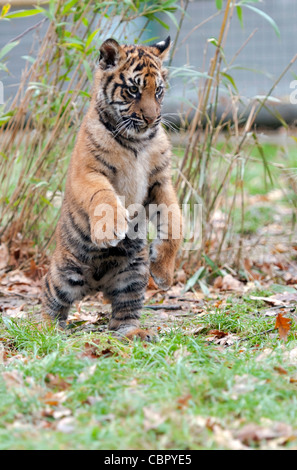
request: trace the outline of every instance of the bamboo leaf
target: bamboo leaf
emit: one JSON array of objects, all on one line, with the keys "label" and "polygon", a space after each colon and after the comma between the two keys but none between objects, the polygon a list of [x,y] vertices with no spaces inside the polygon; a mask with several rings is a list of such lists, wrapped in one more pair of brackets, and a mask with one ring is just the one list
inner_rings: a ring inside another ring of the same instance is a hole
[{"label": "bamboo leaf", "polygon": [[169,30],[170,29],[169,25],[168,25],[163,21],[159,18],[155,16],[154,15],[153,19],[162,25],[165,29]]},{"label": "bamboo leaf", "polygon": [[195,286],[195,285],[198,281],[198,280],[202,278],[206,270],[205,271],[205,267],[201,266],[195,273],[187,282],[184,289],[183,288],[183,293],[187,292],[190,289]]},{"label": "bamboo leaf", "polygon": [[240,24],[242,28],[244,27],[243,22],[243,18],[242,7],[240,6],[236,6],[237,16],[239,20]]},{"label": "bamboo leaf", "polygon": [[232,76],[224,72],[220,73],[229,81],[237,92],[238,92],[238,89],[234,80]]},{"label": "bamboo leaf", "polygon": [[90,82],[91,81],[93,80],[93,76],[92,71],[88,62],[89,61],[84,60],[83,63],[87,76]]},{"label": "bamboo leaf", "polygon": [[95,36],[99,33],[100,29],[101,28],[98,28],[89,35],[85,45],[86,49],[88,49],[88,48],[92,42]]},{"label": "bamboo leaf", "polygon": [[67,2],[66,3],[64,6],[63,10],[63,14],[64,14],[68,13],[71,8],[76,4],[78,0],[71,0]]},{"label": "bamboo leaf", "polygon": [[42,9],[33,9],[31,10],[19,10],[5,16],[5,18],[11,19],[14,18],[21,18],[30,16],[34,16],[45,11]]},{"label": "bamboo leaf", "polygon": [[0,17],[1,18],[7,17],[6,16],[9,11],[11,7],[11,5],[10,4],[6,4],[4,5],[3,5]]},{"label": "bamboo leaf", "polygon": [[275,21],[267,14],[263,11],[253,6],[244,3],[241,5],[253,11],[262,17],[271,24],[277,36],[280,37],[280,31]]},{"label": "bamboo leaf", "polygon": [[216,0],[216,6],[218,10],[221,10],[223,5],[223,0]]},{"label": "bamboo leaf", "polygon": [[15,47],[19,44],[19,41],[15,41],[10,43],[9,43],[4,46],[0,51],[0,60],[6,55]]},{"label": "bamboo leaf", "polygon": [[170,11],[166,10],[163,12],[168,15],[167,16],[171,19],[172,23],[173,22],[177,29],[179,29],[179,25],[177,21],[175,16]]},{"label": "bamboo leaf", "polygon": [[198,280],[199,285],[202,291],[205,295],[209,295],[209,290],[205,282],[201,280]]}]

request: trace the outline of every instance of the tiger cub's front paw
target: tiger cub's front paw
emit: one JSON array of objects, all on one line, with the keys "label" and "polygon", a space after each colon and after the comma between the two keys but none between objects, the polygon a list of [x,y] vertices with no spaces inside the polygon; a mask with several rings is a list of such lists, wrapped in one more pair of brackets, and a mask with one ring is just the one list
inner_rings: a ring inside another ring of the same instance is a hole
[{"label": "tiger cub's front paw", "polygon": [[171,252],[167,244],[161,242],[157,242],[152,244],[150,248],[150,272],[153,279],[159,288],[163,290],[168,290],[171,286],[173,282],[174,269],[175,261],[175,256]]},{"label": "tiger cub's front paw", "polygon": [[117,203],[112,205],[98,205],[94,213],[94,217],[91,221],[91,239],[94,244],[101,248],[105,248],[114,247],[126,237],[129,226],[129,214],[127,209],[117,200]]}]

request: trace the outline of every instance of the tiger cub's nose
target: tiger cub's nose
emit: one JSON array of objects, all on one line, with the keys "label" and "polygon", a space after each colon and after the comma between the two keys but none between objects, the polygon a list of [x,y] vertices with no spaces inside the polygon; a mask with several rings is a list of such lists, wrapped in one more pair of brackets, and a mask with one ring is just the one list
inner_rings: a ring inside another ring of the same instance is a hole
[{"label": "tiger cub's nose", "polygon": [[144,119],[146,123],[150,125],[150,124],[154,123],[157,117],[157,115],[155,116],[143,115],[143,119]]}]

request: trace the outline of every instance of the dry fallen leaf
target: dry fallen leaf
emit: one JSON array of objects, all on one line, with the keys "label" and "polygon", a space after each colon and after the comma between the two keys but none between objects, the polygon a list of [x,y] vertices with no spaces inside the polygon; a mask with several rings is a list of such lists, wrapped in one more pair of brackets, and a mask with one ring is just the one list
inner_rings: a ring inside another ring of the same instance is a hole
[{"label": "dry fallen leaf", "polygon": [[231,333],[226,336],[222,337],[224,338],[219,338],[215,340],[215,344],[217,344],[223,346],[229,346],[233,344],[239,339],[236,335]]},{"label": "dry fallen leaf", "polygon": [[223,346],[229,346],[233,344],[234,342],[238,340],[237,336],[231,333],[227,333],[217,330],[210,330],[211,336],[206,337],[205,340],[209,342],[213,342],[216,344]]},{"label": "dry fallen leaf", "polygon": [[230,430],[223,429],[218,425],[214,425],[213,431],[214,435],[214,438],[218,446],[221,447],[221,446],[231,450],[248,450],[249,448],[244,445],[239,439],[235,439],[232,434]]},{"label": "dry fallen leaf", "polygon": [[93,365],[86,368],[85,368],[83,372],[82,371],[78,377],[77,383],[81,383],[87,380],[93,375],[94,375],[97,365],[98,364],[93,364]]},{"label": "dry fallen leaf", "polygon": [[[255,377],[248,374],[244,374],[242,375],[235,375],[234,378],[234,384],[230,390],[229,392],[232,400],[237,400],[239,396],[254,391],[257,385],[264,385],[266,381],[259,381],[259,379]],[[228,394],[228,392],[225,393]]]},{"label": "dry fallen leaf", "polygon": [[100,396],[89,396],[88,398],[87,396],[86,403],[92,406],[93,405],[94,405],[99,402],[103,400],[104,399]]},{"label": "dry fallen leaf", "polygon": [[274,306],[285,306],[288,304],[297,302],[297,291],[296,293],[292,292],[284,292],[284,293],[272,295],[273,296],[266,297],[250,296],[251,301],[252,300],[260,300],[270,304]]},{"label": "dry fallen leaf", "polygon": [[295,365],[297,364],[297,348],[294,348],[288,351],[285,351],[283,356],[284,360],[289,361],[290,364]]},{"label": "dry fallen leaf", "polygon": [[56,427],[57,430],[63,433],[68,434],[73,432],[75,428],[76,422],[74,418],[72,417],[63,417],[58,423]]},{"label": "dry fallen leaf", "polygon": [[178,406],[177,404],[178,409],[182,409],[188,406],[188,403],[192,396],[191,394],[187,394],[178,398],[177,400]]},{"label": "dry fallen leaf", "polygon": [[275,329],[277,329],[278,327],[280,338],[283,339],[285,342],[287,339],[287,337],[291,327],[291,319],[284,317],[283,317],[282,313],[279,313],[277,316],[275,325]]},{"label": "dry fallen leaf", "polygon": [[46,393],[46,394],[42,399],[43,402],[48,405],[55,406],[56,406],[64,402],[67,398],[65,391],[61,391],[61,392],[54,393],[50,392]]},{"label": "dry fallen leaf", "polygon": [[183,358],[191,355],[191,354],[188,350],[186,346],[181,345],[181,347],[179,349],[175,350],[173,355],[175,360],[180,360],[178,359]]},{"label": "dry fallen leaf", "polygon": [[149,280],[147,285],[147,289],[150,290],[157,290],[159,289],[152,277],[150,275]]},{"label": "dry fallen leaf", "polygon": [[64,390],[68,389],[71,385],[70,381],[71,383],[73,379],[70,377],[68,379],[69,381],[68,383],[67,381],[57,375],[55,375],[50,373],[46,375],[45,381],[47,384],[47,386],[53,389]]},{"label": "dry fallen leaf", "polygon": [[245,444],[249,444],[253,442],[260,442],[265,440],[269,440],[282,437],[284,443],[292,436],[293,432],[291,426],[285,423],[271,423],[270,427],[265,427],[250,423],[245,426],[237,432],[236,437],[238,439]]},{"label": "dry fallen leaf", "polygon": [[280,374],[283,375],[287,375],[288,373],[283,367],[279,366],[274,366],[274,370]]},{"label": "dry fallen leaf", "polygon": [[164,422],[166,418],[165,417],[160,415],[160,414],[150,407],[144,407],[143,410],[145,418],[144,423],[144,427],[145,431],[147,431],[151,429],[155,429],[160,426]]},{"label": "dry fallen leaf", "polygon": [[27,305],[23,303],[23,304],[17,307],[9,308],[5,309],[3,315],[11,318],[24,318],[27,316],[27,312],[26,312],[23,310],[25,306]]},{"label": "dry fallen leaf", "polygon": [[52,415],[54,419],[61,419],[72,415],[72,411],[69,409],[62,406],[61,406],[54,410],[53,411]]},{"label": "dry fallen leaf", "polygon": [[214,287],[224,291],[243,291],[244,289],[244,284],[239,281],[232,276],[231,274],[228,274],[223,277],[217,277],[214,283]]},{"label": "dry fallen leaf", "polygon": [[35,297],[40,297],[42,286],[40,279],[35,281],[26,276],[23,272],[19,270],[15,270],[8,273],[5,277],[1,278],[0,284],[3,291],[6,295],[13,293],[19,295]]},{"label": "dry fallen leaf", "polygon": [[219,330],[210,330],[209,333],[219,339],[224,337],[228,335],[228,332],[224,332]]},{"label": "dry fallen leaf", "polygon": [[18,371],[14,370],[12,371],[4,371],[2,374],[2,376],[5,382],[6,387],[9,388],[14,388],[16,387],[23,386],[23,378],[21,374]]},{"label": "dry fallen leaf", "polygon": [[250,299],[253,300],[263,301],[270,304],[270,305],[277,306],[284,306],[285,304],[284,302],[275,298],[275,296],[265,297],[254,296],[250,296]]}]

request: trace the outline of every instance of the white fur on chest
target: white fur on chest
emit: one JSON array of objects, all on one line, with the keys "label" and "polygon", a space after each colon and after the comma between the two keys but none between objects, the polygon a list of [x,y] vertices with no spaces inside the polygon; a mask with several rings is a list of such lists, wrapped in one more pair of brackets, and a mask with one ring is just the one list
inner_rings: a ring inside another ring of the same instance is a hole
[{"label": "white fur on chest", "polygon": [[150,158],[148,153],[143,151],[138,154],[137,158],[133,155],[129,155],[129,158],[125,158],[125,163],[117,173],[114,184],[118,195],[125,197],[125,204],[126,208],[133,203],[142,204],[146,196],[148,187],[149,161]]}]

